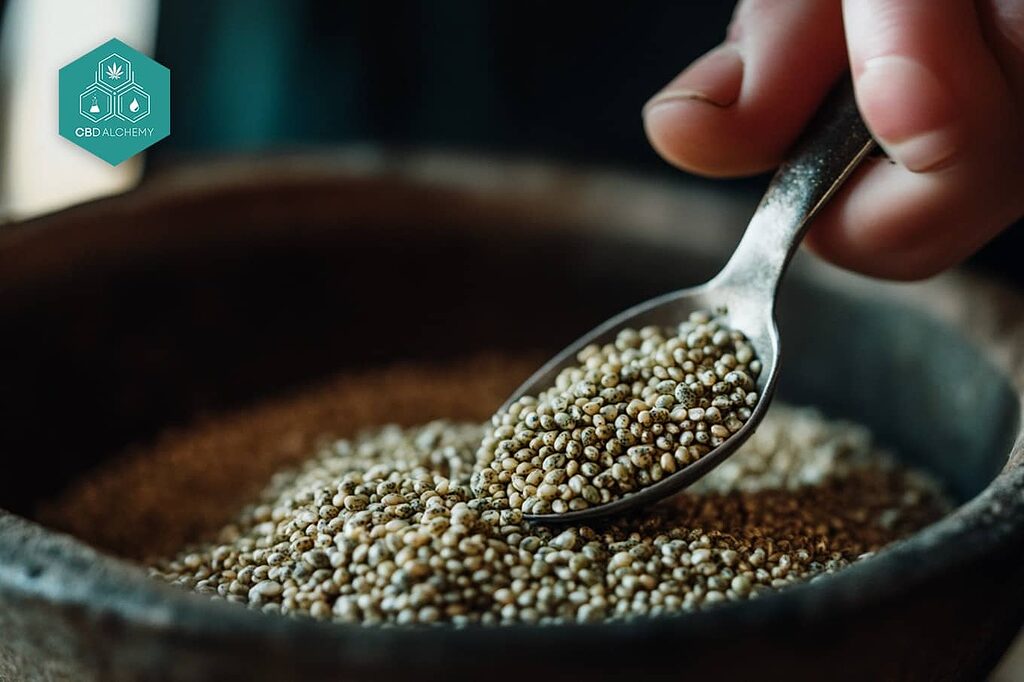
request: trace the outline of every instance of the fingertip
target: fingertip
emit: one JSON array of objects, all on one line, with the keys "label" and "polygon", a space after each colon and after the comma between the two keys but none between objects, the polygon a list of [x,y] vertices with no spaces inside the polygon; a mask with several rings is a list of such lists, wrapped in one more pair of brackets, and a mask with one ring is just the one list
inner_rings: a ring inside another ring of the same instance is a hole
[{"label": "fingertip", "polygon": [[1017,212],[996,189],[971,183],[971,178],[956,170],[932,174],[915,173],[882,159],[874,159],[867,162],[816,218],[804,242],[810,250],[835,265],[870,276],[901,281],[927,278],[961,262],[995,235]]},{"label": "fingertip", "polygon": [[952,163],[962,141],[961,128],[955,102],[947,86],[929,69],[917,60],[904,56],[890,55],[868,59],[856,70],[855,85],[858,103],[866,123],[874,135],[890,156],[912,172],[929,172],[947,167]]},{"label": "fingertip", "polygon": [[847,66],[839,3],[816,0],[792,0],[788,2],[759,2],[745,0],[739,4],[729,31],[729,41],[690,66],[645,107],[644,124],[652,145],[668,161],[685,170],[712,176],[734,176],[762,172],[777,165],[836,78]]},{"label": "fingertip", "polygon": [[664,159],[683,170],[711,177],[721,177],[752,174],[765,171],[777,164],[777,155],[761,153],[756,144],[751,144],[751,137],[741,132],[734,113],[698,98],[681,96],[676,98],[664,98],[647,106],[643,120],[646,134],[651,145]]},{"label": "fingertip", "polygon": [[937,274],[953,263],[947,263],[926,247],[906,251],[865,249],[856,241],[849,240],[842,226],[823,215],[816,223],[805,239],[804,244],[812,253],[837,267],[871,277],[895,281],[914,281],[928,278]]},{"label": "fingertip", "polygon": [[743,57],[735,44],[725,43],[707,53],[692,64],[651,99],[644,107],[645,111],[660,102],[676,99],[693,99],[706,102],[718,107],[724,108],[734,104],[741,94],[744,72]]},{"label": "fingertip", "polygon": [[710,176],[723,176],[754,173],[771,166],[772,159],[757,158],[757,143],[738,146],[733,141],[751,138],[741,131],[743,112],[738,102],[743,88],[744,64],[742,55],[736,45],[726,43],[706,54],[687,68],[644,106],[643,115],[645,130],[652,145],[661,156],[674,165],[688,171]]},{"label": "fingertip", "polygon": [[843,7],[849,55],[858,103],[869,129],[889,155],[909,171],[926,174],[963,163],[996,128],[1006,96],[1002,71],[987,46],[974,2],[935,2],[931,0],[844,0]]},{"label": "fingertip", "polygon": [[871,157],[863,165],[815,219],[803,242],[809,250],[834,265],[872,277],[900,281],[910,281],[930,277],[951,263],[944,263],[943,253],[948,251],[940,243],[944,236],[942,226],[930,221],[934,192],[926,178],[917,176],[885,159]]}]

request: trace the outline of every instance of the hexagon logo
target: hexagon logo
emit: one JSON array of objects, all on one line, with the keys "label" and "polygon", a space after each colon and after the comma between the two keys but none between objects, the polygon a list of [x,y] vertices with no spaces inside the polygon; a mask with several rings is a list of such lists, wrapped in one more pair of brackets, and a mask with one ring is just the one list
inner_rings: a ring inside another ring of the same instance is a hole
[{"label": "hexagon logo", "polygon": [[117,39],[112,39],[65,66],[59,72],[59,135],[114,166],[170,135],[170,73],[168,69]]},{"label": "hexagon logo", "polygon": [[113,114],[113,101],[111,93],[99,83],[93,83],[79,96],[79,111],[81,115],[93,122],[100,122]]},{"label": "hexagon logo", "polygon": [[137,85],[133,84],[116,95],[116,115],[134,124],[150,114],[150,95]]}]

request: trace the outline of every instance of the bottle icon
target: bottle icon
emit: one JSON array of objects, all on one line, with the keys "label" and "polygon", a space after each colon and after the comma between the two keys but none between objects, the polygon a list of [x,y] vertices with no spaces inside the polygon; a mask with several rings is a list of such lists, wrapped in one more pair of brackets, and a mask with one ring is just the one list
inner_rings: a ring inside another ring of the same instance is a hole
[{"label": "bottle icon", "polygon": [[91,105],[89,109],[90,113],[96,114],[100,113],[100,106],[99,108],[97,97],[93,95]]}]

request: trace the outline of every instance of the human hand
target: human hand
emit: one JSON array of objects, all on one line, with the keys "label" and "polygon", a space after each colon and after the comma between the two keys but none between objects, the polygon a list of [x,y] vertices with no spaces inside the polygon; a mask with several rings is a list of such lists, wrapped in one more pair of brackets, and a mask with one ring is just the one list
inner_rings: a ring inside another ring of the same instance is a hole
[{"label": "human hand", "polygon": [[848,68],[853,74],[857,99],[864,120],[891,160],[870,158],[818,216],[806,240],[815,252],[841,266],[870,275],[898,279],[927,277],[964,259],[1024,212],[1024,0],[743,0],[737,9],[725,43],[695,62],[644,106],[644,122],[650,142],[665,159],[684,169],[709,176],[734,176],[762,172],[778,164],[832,84]]}]

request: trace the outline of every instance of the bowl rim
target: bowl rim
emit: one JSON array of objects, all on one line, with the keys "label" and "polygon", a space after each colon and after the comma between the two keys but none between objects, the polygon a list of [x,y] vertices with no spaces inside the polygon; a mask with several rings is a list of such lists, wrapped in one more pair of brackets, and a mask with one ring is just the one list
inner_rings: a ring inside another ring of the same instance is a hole
[{"label": "bowl rim", "polygon": [[[751,601],[695,612],[624,621],[560,626],[473,626],[458,628],[379,628],[275,618],[153,581],[137,564],[104,554],[67,535],[0,509],[0,595],[97,618],[114,618],[133,627],[164,633],[174,632],[189,641],[275,641],[304,650],[319,646],[334,660],[375,667],[394,663],[394,646],[406,653],[402,665],[438,660],[450,653],[482,660],[504,648],[513,631],[519,648],[554,644],[565,650],[635,642],[743,636],[771,624],[810,622],[862,610],[865,605],[897,599],[903,592],[980,558],[998,545],[1024,537],[1024,296],[984,278],[955,271],[923,283],[882,287],[878,284],[816,263],[801,263],[800,267],[827,287],[838,287],[848,295],[884,296],[901,305],[909,305],[953,326],[1009,377],[1018,401],[1018,430],[1004,467],[982,492],[915,534],[878,552],[870,561],[857,562],[825,580],[807,582]],[[537,203],[557,191],[569,222],[607,220],[609,225],[620,221],[621,209],[599,207],[584,210],[565,200],[565,187],[591,198],[615,188],[606,204],[610,207],[625,193],[639,194],[658,206],[647,219],[654,230],[666,229],[681,203],[708,196],[704,187],[650,179],[618,171],[584,170],[528,160],[434,152],[385,153],[367,148],[253,159],[250,156],[181,166],[149,180],[125,195],[97,200],[8,227],[0,233],[0,273],[26,248],[33,254],[29,261],[46,273],[75,253],[63,254],[51,263],[31,261],[49,240],[63,238],[80,219],[157,210],[184,190],[208,195],[262,187],[268,181],[287,188],[313,179],[330,183],[386,178],[389,181],[486,195],[493,209],[527,201]],[[0,290],[28,270],[8,270],[0,276]],[[955,543],[958,552],[933,553],[934,547]],[[744,209],[710,209],[715,215],[731,215]],[[499,177],[492,176],[495,163],[501,163]]]}]

